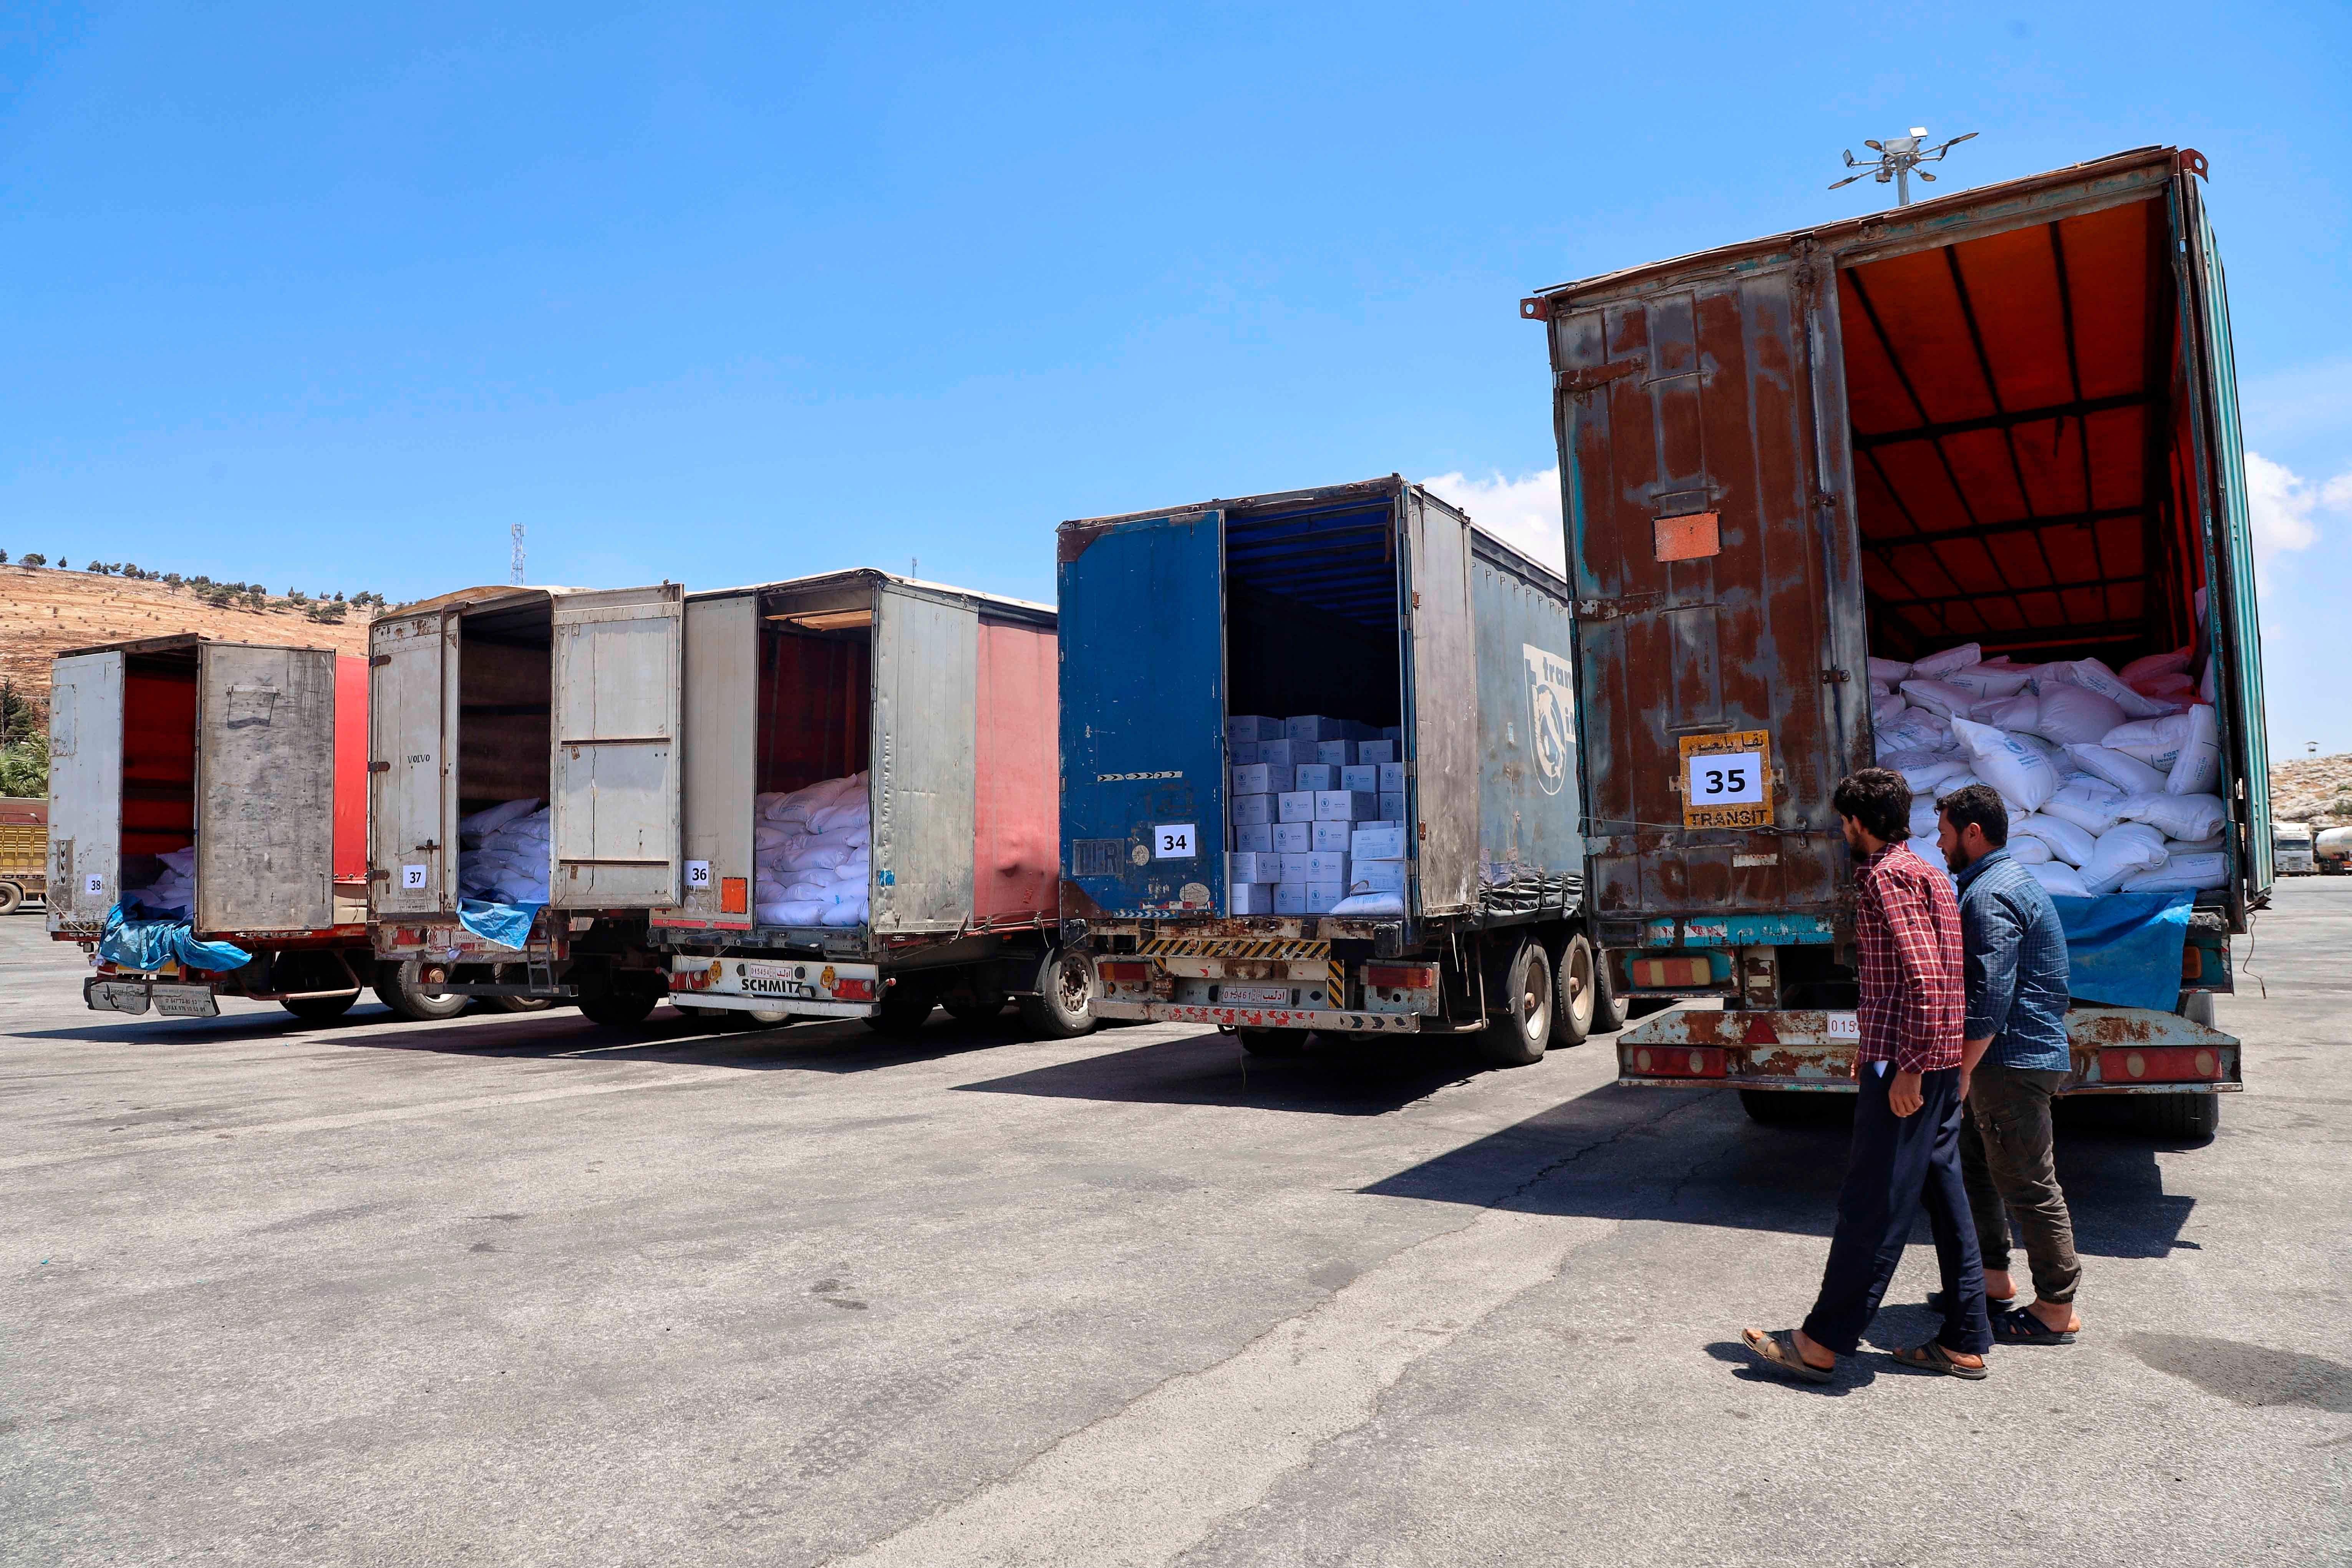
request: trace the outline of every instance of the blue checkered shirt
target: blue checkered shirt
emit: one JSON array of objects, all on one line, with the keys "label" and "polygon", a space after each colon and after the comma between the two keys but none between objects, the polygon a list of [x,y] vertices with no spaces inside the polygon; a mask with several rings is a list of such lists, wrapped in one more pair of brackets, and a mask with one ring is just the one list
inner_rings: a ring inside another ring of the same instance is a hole
[{"label": "blue checkered shirt", "polygon": [[1986,1058],[2013,1069],[2066,1071],[2070,1068],[2064,1018],[2069,1003],[2070,963],[2060,917],[2043,886],[2004,849],[1993,851],[1958,874],[1964,958],[1965,1038],[1992,1037]]}]

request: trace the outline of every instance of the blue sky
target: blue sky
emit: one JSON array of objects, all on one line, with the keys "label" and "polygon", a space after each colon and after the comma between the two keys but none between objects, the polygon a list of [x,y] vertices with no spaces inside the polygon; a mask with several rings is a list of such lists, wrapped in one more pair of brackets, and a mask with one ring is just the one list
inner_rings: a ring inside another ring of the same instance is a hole
[{"label": "blue sky", "polygon": [[2201,147],[2231,274],[2250,445],[2262,459],[2273,753],[2352,748],[2351,623],[2352,476],[2352,292],[2347,289],[2349,6],[1793,5],[898,8],[53,6],[32,3],[0,18],[0,303],[13,374],[0,383],[0,546],[402,598],[505,577],[509,523],[527,525],[533,580],[609,585],[669,576],[700,586],[866,563],[1050,598],[1050,527],[1062,518],[1378,474],[1454,475],[1484,521],[1539,527],[1552,464],[1542,332],[1515,316],[1530,287],[1868,209],[1877,186],[1828,192],[1842,148],[1915,124],[1983,133],[1953,154],[1947,190],[2157,142]]}]

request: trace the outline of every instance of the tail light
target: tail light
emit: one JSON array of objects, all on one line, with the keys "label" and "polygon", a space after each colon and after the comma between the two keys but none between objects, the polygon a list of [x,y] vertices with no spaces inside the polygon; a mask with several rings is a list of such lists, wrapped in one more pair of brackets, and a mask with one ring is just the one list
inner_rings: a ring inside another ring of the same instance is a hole
[{"label": "tail light", "polygon": [[1139,984],[1149,982],[1151,974],[1151,965],[1144,962],[1104,962],[1097,963],[1097,968],[1101,978],[1108,983]]},{"label": "tail light", "polygon": [[1438,983],[1437,971],[1434,966],[1366,965],[1362,972],[1363,982],[1368,986],[1385,989],[1426,990],[1436,988]]},{"label": "tail light", "polygon": [[2219,1050],[2210,1047],[2169,1047],[2105,1050],[2099,1051],[2100,1080],[2110,1083],[2205,1081],[2218,1080],[2222,1064]]},{"label": "tail light", "polygon": [[1720,1078],[1727,1075],[1727,1055],[1722,1048],[1654,1046],[1635,1047],[1629,1054],[1625,1065],[1633,1072],[1646,1076],[1678,1076],[1698,1078]]},{"label": "tail light", "polygon": [[1704,987],[1711,983],[1711,965],[1705,957],[1637,958],[1629,961],[1629,967],[1634,985],[1641,987]]},{"label": "tail light", "polygon": [[832,987],[835,997],[847,1001],[871,1001],[876,997],[877,985],[873,978],[851,977],[836,979]]}]

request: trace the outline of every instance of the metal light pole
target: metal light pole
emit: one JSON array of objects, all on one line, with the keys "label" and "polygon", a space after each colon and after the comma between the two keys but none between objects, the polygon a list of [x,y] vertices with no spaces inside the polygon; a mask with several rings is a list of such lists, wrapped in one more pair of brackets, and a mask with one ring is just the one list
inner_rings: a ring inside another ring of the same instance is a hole
[{"label": "metal light pole", "polygon": [[1912,127],[1909,135],[1884,141],[1865,140],[1863,145],[1879,153],[1877,160],[1858,162],[1849,149],[1843,153],[1845,166],[1862,171],[1828,186],[1832,191],[1870,176],[1882,184],[1892,181],[1897,184],[1897,206],[1910,205],[1909,175],[1916,171],[1923,182],[1935,183],[1937,176],[1918,166],[1924,163],[1942,161],[1950,148],[1977,135],[1977,132],[1967,132],[1929,149],[1921,146],[1928,133],[1926,127]]},{"label": "metal light pole", "polygon": [[525,551],[523,542],[525,534],[525,526],[517,522],[511,526],[510,532],[512,542],[510,561],[510,583],[519,585],[525,584]]}]

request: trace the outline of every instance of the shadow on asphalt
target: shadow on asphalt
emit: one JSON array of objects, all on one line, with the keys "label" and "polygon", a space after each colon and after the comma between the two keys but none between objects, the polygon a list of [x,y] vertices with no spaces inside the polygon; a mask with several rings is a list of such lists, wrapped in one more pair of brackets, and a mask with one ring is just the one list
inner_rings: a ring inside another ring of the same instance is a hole
[{"label": "shadow on asphalt", "polygon": [[[1749,1122],[1732,1091],[1632,1089],[1608,1084],[1363,1188],[1364,1194],[1560,1215],[1653,1220],[1825,1237],[1831,1232],[1851,1133],[1843,1119],[1828,1118],[1789,1127]],[[2078,1250],[2088,1257],[2158,1258],[2196,1244],[2179,1239],[2196,1198],[2165,1192],[2154,1141],[2103,1106],[2073,1108],[2059,1126],[2059,1173],[2073,1212]],[[1924,1218],[1913,1240],[1928,1239]]]},{"label": "shadow on asphalt", "polygon": [[1064,1062],[993,1079],[959,1085],[961,1090],[1130,1103],[1243,1107],[1338,1116],[1370,1116],[1393,1111],[1481,1069],[1464,1051],[1442,1040],[1315,1040],[1299,1058],[1250,1057],[1234,1037],[1210,1032]]}]

